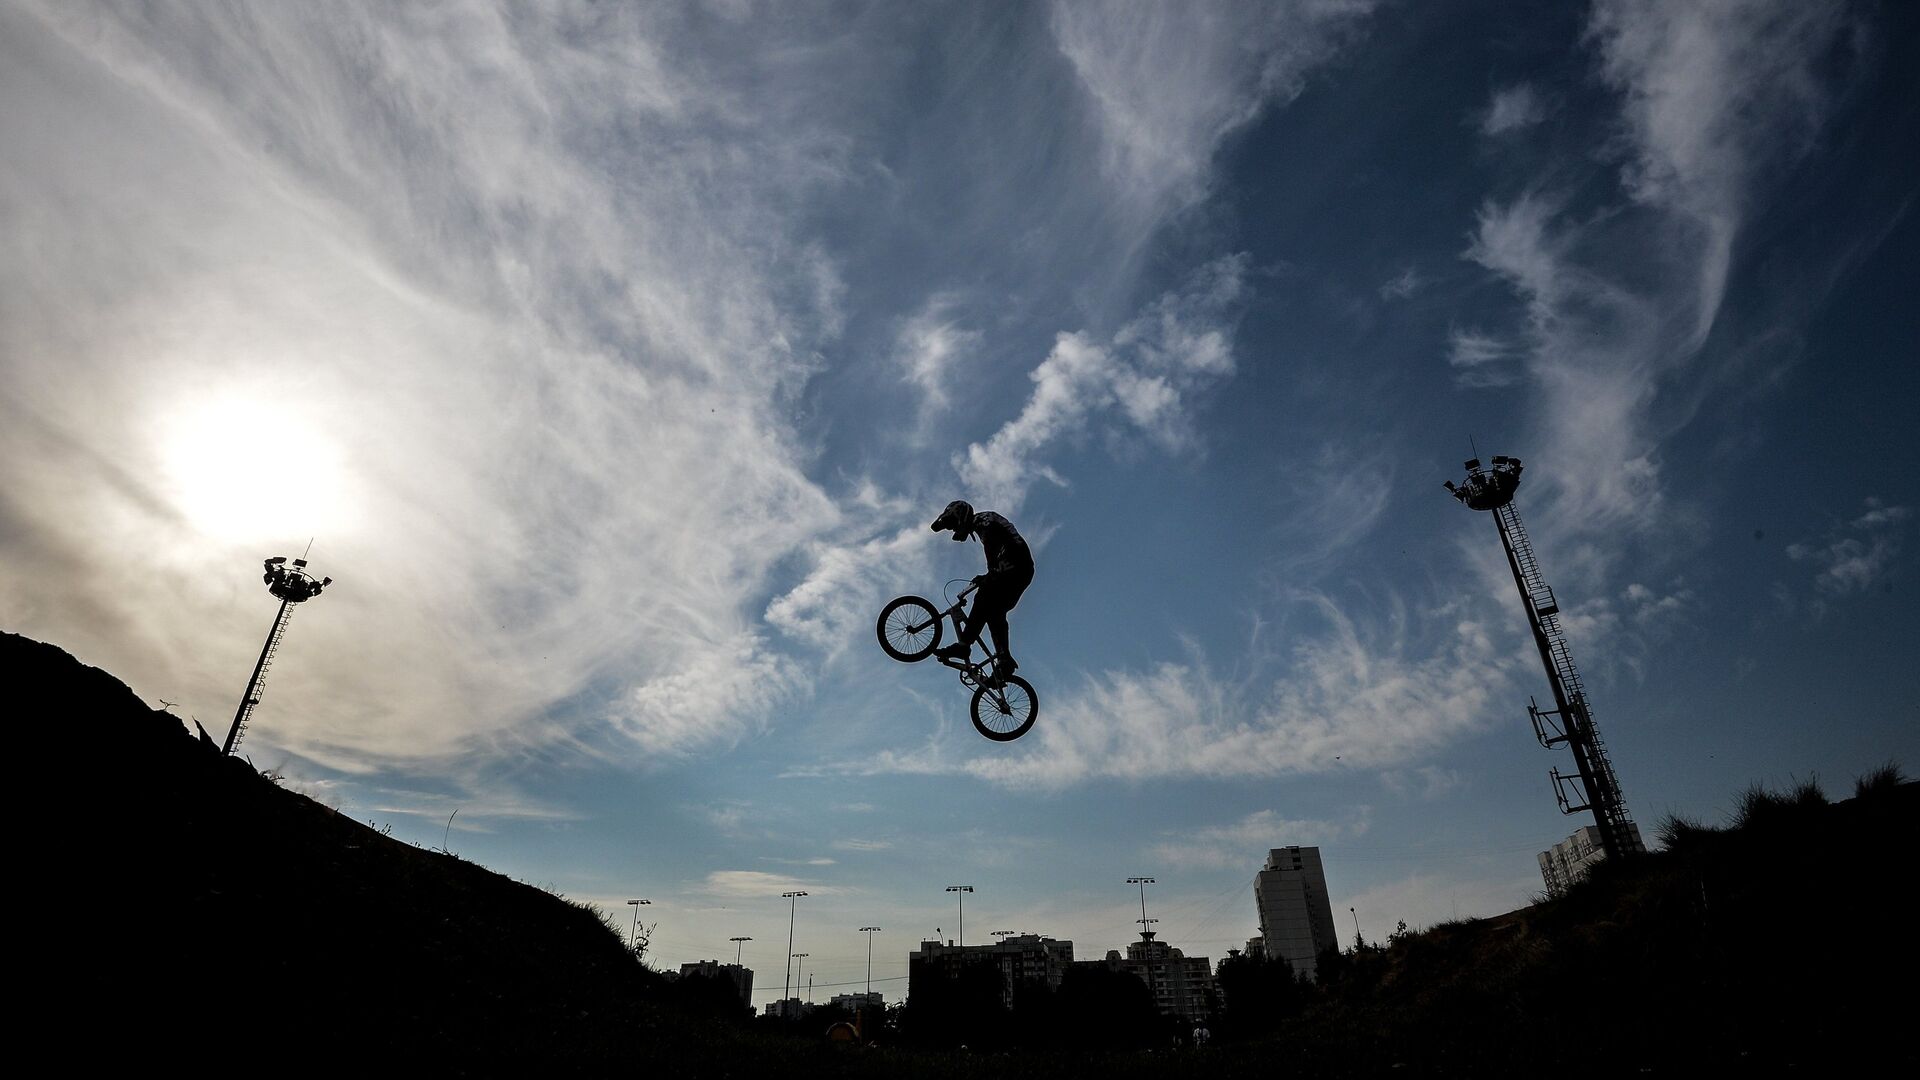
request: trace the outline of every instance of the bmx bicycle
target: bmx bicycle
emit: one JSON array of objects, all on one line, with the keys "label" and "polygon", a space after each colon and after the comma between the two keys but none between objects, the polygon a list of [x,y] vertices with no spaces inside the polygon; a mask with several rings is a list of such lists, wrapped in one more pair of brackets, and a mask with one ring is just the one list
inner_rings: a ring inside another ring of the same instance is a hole
[{"label": "bmx bicycle", "polygon": [[[993,741],[1012,741],[1032,728],[1038,712],[1037,696],[1029,683],[1017,675],[998,675],[992,656],[975,661],[972,647],[965,661],[942,657],[939,662],[958,671],[961,682],[972,690],[971,720],[981,735]],[[915,595],[899,596],[884,606],[875,625],[881,648],[895,660],[912,663],[925,659],[941,644],[946,620],[954,621],[956,636],[967,597],[979,588],[977,582],[966,585],[946,610],[937,609],[931,601]]]}]

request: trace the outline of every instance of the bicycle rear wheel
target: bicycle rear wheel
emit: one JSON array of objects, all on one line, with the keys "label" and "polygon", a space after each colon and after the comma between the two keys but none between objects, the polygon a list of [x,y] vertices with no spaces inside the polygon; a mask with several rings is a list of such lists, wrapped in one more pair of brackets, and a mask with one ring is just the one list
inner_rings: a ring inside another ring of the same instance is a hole
[{"label": "bicycle rear wheel", "polygon": [[980,734],[993,741],[1011,741],[1025,734],[1034,724],[1038,712],[1037,697],[1031,685],[1018,676],[1009,676],[1001,689],[983,685],[975,691],[971,705],[972,722]]},{"label": "bicycle rear wheel", "polygon": [[890,657],[903,662],[916,662],[929,656],[940,643],[943,632],[943,618],[931,602],[917,596],[901,596],[889,602],[882,610],[876,624],[876,631],[881,647]]}]

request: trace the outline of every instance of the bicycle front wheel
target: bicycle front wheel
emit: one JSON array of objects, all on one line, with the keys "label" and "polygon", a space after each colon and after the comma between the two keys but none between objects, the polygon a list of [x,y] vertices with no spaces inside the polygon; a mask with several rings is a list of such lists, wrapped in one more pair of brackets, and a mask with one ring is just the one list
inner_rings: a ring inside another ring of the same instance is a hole
[{"label": "bicycle front wheel", "polygon": [[916,662],[929,656],[940,643],[943,631],[943,619],[931,602],[918,596],[903,596],[890,601],[883,609],[877,621],[876,630],[881,647],[890,657],[903,662]]},{"label": "bicycle front wheel", "polygon": [[1007,677],[1004,687],[996,688],[985,685],[976,690],[971,703],[972,722],[980,734],[993,741],[1011,741],[1025,734],[1033,725],[1037,716],[1037,697],[1031,685],[1017,675]]}]

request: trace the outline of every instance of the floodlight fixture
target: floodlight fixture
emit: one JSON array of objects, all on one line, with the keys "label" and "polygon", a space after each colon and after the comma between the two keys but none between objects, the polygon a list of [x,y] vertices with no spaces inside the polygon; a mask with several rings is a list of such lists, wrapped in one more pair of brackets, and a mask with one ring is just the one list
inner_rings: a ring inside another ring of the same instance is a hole
[{"label": "floodlight fixture", "polygon": [[957,938],[958,947],[964,948],[964,895],[976,891],[972,885],[952,885],[947,887],[945,891],[958,894],[959,906],[959,924]]}]

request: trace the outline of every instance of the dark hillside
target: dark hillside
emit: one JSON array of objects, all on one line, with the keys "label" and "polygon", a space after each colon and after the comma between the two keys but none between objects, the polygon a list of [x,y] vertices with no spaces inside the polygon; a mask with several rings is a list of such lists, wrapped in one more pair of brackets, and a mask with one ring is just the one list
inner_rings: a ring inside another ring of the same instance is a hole
[{"label": "dark hillside", "polygon": [[[630,1051],[610,1034],[650,1035],[658,1021],[638,966],[594,912],[454,857],[403,844],[275,783],[185,732],[178,718],[149,709],[122,683],[49,645],[0,634],[0,669],[12,673],[21,715],[90,748],[86,770],[68,773],[70,788],[54,818],[71,829],[69,850],[83,903],[101,917],[82,934],[75,980],[113,988],[116,1029],[166,1057],[297,1061],[342,1054],[436,1059],[446,1066],[559,1046],[561,1062],[611,1060]],[[77,1046],[78,1056],[119,1056],[129,1044],[119,1038]]]},{"label": "dark hillside", "polygon": [[657,976],[632,961],[621,937],[589,909],[463,860],[398,841],[273,782],[186,732],[178,718],[147,708],[125,685],[50,645],[0,633],[0,672],[6,672],[17,716],[48,737],[88,747],[86,768],[63,770],[52,865],[78,878],[73,894],[87,915],[42,993],[44,1006],[61,1028],[62,1069],[137,1061],[199,1063],[221,1073],[256,1066],[299,1074],[345,1067],[377,1074],[402,1064],[436,1075],[603,1073],[617,1067],[656,1066],[669,1075],[749,1075],[825,1047],[762,1038],[677,1009]]}]

